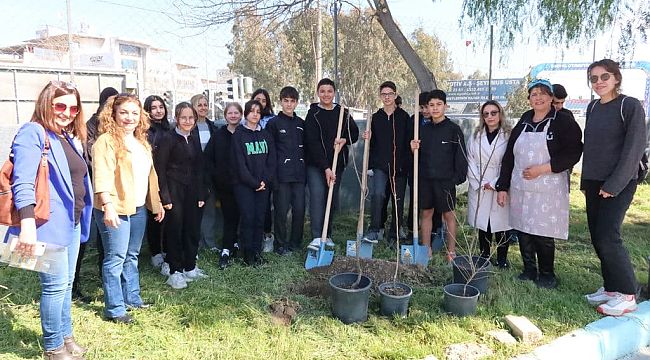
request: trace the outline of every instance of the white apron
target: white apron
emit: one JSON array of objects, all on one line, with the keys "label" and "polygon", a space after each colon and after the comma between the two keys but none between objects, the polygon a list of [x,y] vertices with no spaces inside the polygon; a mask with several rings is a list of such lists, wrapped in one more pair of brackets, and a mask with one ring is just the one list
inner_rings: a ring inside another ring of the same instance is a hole
[{"label": "white apron", "polygon": [[[545,174],[531,180],[523,179],[523,172],[527,167],[551,162],[547,146],[548,129],[553,119],[549,119],[542,132],[525,132],[525,128],[516,141],[513,150],[515,160],[510,189],[510,225],[515,229],[530,234],[560,239],[568,239],[569,201],[568,171]],[[534,126],[528,123],[524,126]]]}]

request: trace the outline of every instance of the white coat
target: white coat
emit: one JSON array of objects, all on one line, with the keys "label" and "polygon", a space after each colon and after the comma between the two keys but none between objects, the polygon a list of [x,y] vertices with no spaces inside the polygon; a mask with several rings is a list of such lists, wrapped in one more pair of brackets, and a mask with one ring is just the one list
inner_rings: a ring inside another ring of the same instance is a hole
[{"label": "white coat", "polygon": [[502,207],[497,204],[497,192],[493,190],[484,190],[483,185],[488,183],[494,188],[499,177],[502,158],[506,150],[509,134],[500,129],[498,134],[491,145],[488,141],[485,131],[472,136],[468,143],[468,208],[468,213],[467,217],[469,225],[487,232],[488,222],[492,233],[509,230],[509,203]]}]

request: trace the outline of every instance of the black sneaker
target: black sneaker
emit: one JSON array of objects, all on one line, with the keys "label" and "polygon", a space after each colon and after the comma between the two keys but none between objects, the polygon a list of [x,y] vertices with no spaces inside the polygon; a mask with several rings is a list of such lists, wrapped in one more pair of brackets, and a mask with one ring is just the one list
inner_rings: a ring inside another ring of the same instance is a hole
[{"label": "black sneaker", "polygon": [[552,274],[540,274],[537,280],[535,280],[535,284],[540,288],[553,289],[557,287],[557,281],[556,277]]},{"label": "black sneaker", "polygon": [[219,265],[220,269],[225,269],[228,265],[230,258],[230,256],[226,254],[222,254],[219,261]]},{"label": "black sneaker", "polygon": [[509,269],[510,267],[510,265],[508,261],[506,260],[502,260],[504,261],[497,261],[497,267],[500,269]]},{"label": "black sneaker", "polygon": [[126,314],[125,315],[116,317],[110,318],[107,320],[120,324],[131,324],[135,321],[130,315]]},{"label": "black sneaker", "polygon": [[536,281],[537,279],[537,274],[535,274],[528,272],[525,271],[520,274],[519,274],[517,278],[520,280],[525,281]]}]

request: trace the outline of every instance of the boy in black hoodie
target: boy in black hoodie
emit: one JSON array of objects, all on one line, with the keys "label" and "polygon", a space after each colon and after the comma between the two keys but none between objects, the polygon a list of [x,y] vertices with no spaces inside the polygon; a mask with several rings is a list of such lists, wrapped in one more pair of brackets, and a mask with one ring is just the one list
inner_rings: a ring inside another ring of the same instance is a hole
[{"label": "boy in black hoodie", "polygon": [[243,253],[245,263],[249,265],[261,265],[262,261],[261,257],[264,221],[269,201],[268,191],[270,191],[275,176],[276,158],[274,142],[271,134],[259,125],[261,116],[262,106],[257,100],[251,100],[245,104],[244,113],[246,123],[238,127],[233,135],[231,148],[233,165],[234,191],[240,213],[240,236],[241,240],[240,247]]},{"label": "boy in black hoodie", "polygon": [[[386,81],[379,86],[379,94],[384,106],[372,115],[371,129],[364,132],[363,138],[370,141],[369,168],[373,172],[369,179],[371,203],[370,224],[364,240],[375,244],[379,238],[379,229],[383,228],[382,217],[382,211],[387,191],[390,195],[390,200],[393,205],[393,214],[389,238],[396,236],[396,219],[402,224],[405,190],[410,166],[410,140],[412,139],[409,113],[396,106],[395,100],[397,95],[396,84],[391,81]],[[393,193],[397,200],[396,209],[393,198]]]},{"label": "boy in black hoodie", "polygon": [[463,133],[460,127],[445,116],[446,105],[446,93],[441,90],[432,90],[427,97],[427,104],[431,120],[420,124],[420,140],[411,140],[411,149],[419,149],[419,205],[422,210],[421,215],[421,237],[423,244],[429,246],[429,256],[432,255],[431,243],[432,219],[434,209],[441,212],[448,229],[447,236],[447,260],[451,261],[455,257],[456,241],[456,219],[454,210],[456,201],[455,186],[463,183],[466,179],[468,165],[466,158],[466,150]]},{"label": "boy in black hoodie", "polygon": [[[287,254],[297,249],[302,244],[305,212],[305,169],[303,143],[304,121],[294,113],[299,97],[298,91],[294,87],[288,86],[281,89],[280,96],[282,111],[268,122],[266,128],[273,137],[276,149],[277,165],[276,183],[273,191],[275,238],[276,243],[274,247],[275,252],[281,255]],[[290,208],[292,215],[290,237],[287,233],[287,216]]]},{"label": "boy in black hoodie", "polygon": [[[344,112],[342,132],[340,138],[336,138],[341,106],[333,103],[335,91],[335,84],[331,79],[325,78],[318,82],[317,90],[320,102],[311,104],[305,120],[304,139],[305,158],[307,167],[307,183],[310,195],[310,213],[311,233],[314,240],[310,243],[309,248],[318,249],[320,245],[318,240],[321,236],[325,218],[325,209],[328,190],[328,186],[334,186],[332,210],[337,208],[338,191],[342,174],[347,162],[349,145],[355,143],[358,139],[359,131],[357,125],[346,110]],[[336,169],[331,169],[335,146],[342,146]],[[332,228],[329,226],[327,246],[333,247],[334,243],[328,238]],[[330,221],[334,212],[330,211]]]}]

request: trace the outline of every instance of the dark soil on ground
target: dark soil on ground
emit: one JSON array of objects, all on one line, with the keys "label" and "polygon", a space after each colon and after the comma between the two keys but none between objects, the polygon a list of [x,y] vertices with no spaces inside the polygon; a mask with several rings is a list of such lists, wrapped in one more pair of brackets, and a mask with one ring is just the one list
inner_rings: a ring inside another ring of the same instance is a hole
[{"label": "dark soil on ground", "polygon": [[297,314],[300,309],[299,303],[286,298],[282,298],[272,302],[269,306],[269,310],[271,313],[271,320],[275,323],[281,325],[290,325],[293,319]]},{"label": "dark soil on ground", "polygon": [[[310,297],[321,297],[328,298],[330,289],[328,281],[331,276],[342,273],[349,272],[357,273],[357,258],[339,256],[335,258],[330,266],[313,268],[308,271],[310,275],[300,283],[293,284],[289,286],[289,292],[300,294]],[[416,265],[406,265],[400,264],[397,281],[405,283],[410,286],[429,286],[440,285],[444,283],[445,279],[443,275],[437,273],[430,268],[426,268]],[[395,272],[395,262],[381,259],[360,259],[363,274],[372,280],[372,292],[376,292],[379,285],[385,282],[392,282]]]}]

